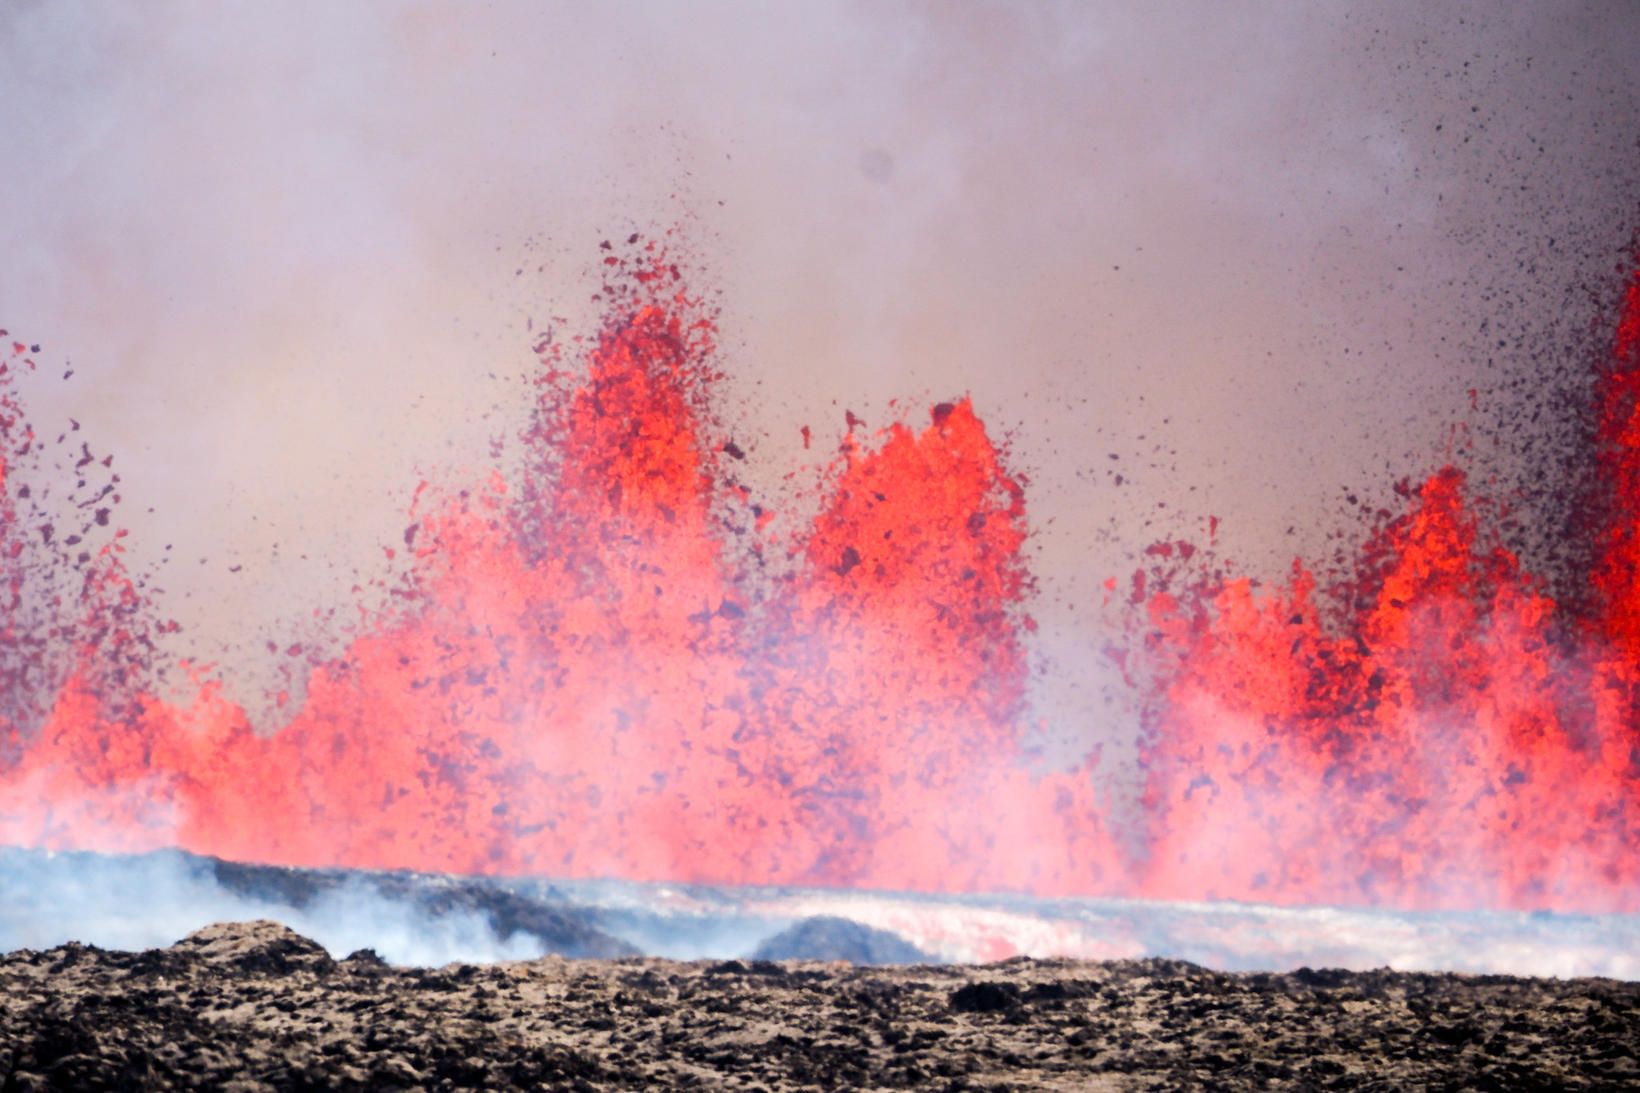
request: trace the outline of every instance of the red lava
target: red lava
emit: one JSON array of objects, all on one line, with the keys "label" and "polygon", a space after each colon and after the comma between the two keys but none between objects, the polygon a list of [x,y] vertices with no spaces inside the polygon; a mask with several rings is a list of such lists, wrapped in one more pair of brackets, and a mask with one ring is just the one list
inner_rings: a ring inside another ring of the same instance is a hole
[{"label": "red lava", "polygon": [[261,735],[208,678],[183,702],[162,700],[146,674],[160,621],[123,566],[118,537],[79,563],[80,584],[45,614],[21,612],[29,562],[61,549],[24,524],[3,460],[39,447],[6,374],[0,374],[0,581],[10,599],[0,657],[33,698],[0,708],[0,843],[122,851],[169,846],[250,862],[654,880],[1384,905],[1632,911],[1640,907],[1640,770],[1634,702],[1640,675],[1640,278],[1631,286],[1612,359],[1601,363],[1595,464],[1608,500],[1593,552],[1591,609],[1579,615],[1554,602],[1486,525],[1453,466],[1404,491],[1407,508],[1371,534],[1345,607],[1325,611],[1303,564],[1275,591],[1234,576],[1171,584],[1137,574],[1123,664],[1140,693],[1144,805],[1139,838],[1120,837],[1093,788],[1097,748],[1074,768],[1042,774],[1029,749],[1025,492],[967,399],[936,405],[924,424],[847,438],[821,485],[819,512],[795,542],[779,540],[730,463],[746,458],[711,414],[715,325],[660,245],[635,241],[610,265],[606,321],[581,362],[546,354],[526,473],[460,487],[423,486],[404,536],[412,576],[336,656],[315,662],[301,705],[278,730]]}]

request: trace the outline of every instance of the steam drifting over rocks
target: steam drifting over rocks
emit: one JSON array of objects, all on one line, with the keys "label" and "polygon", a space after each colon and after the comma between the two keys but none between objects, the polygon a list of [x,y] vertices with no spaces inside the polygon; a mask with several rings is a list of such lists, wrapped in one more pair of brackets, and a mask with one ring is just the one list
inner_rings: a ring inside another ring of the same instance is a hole
[{"label": "steam drifting over rocks", "polygon": [[540,957],[605,958],[644,955],[685,960],[811,959],[859,963],[988,962],[1022,956],[1125,960],[1166,955],[1232,971],[1289,971],[1302,965],[1545,976],[1640,978],[1640,916],[1449,912],[1118,900],[1048,900],[1002,895],[946,897],[909,893],[482,877],[245,865],[171,851],[133,856],[4,849],[0,861],[8,897],[0,907],[0,951],[80,942],[129,951],[164,946],[194,930],[228,920],[272,919],[314,939],[336,958],[367,947],[391,964],[430,966]]}]

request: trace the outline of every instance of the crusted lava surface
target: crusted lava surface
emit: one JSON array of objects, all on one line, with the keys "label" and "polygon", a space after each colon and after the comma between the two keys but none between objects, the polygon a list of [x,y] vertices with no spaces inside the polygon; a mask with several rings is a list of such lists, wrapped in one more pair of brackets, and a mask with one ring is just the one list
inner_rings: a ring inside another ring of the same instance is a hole
[{"label": "crusted lava surface", "polygon": [[1632,1046],[1640,1042],[1640,983],[1301,969],[1293,974],[1223,974],[1178,961],[1069,962],[1021,959],[988,966],[861,967],[839,963],[563,959],[430,969],[394,968],[366,950],[341,960],[284,927],[266,921],[210,926],[165,949],[129,954],[73,944],[0,958],[0,1083],[8,1090],[67,1088],[741,1088],[1268,1088],[1609,1088],[1640,1083]]}]

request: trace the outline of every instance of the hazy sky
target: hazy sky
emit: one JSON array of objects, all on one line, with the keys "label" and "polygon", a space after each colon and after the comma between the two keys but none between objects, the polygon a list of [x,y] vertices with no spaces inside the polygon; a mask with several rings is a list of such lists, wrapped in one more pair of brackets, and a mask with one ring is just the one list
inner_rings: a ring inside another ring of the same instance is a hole
[{"label": "hazy sky", "polygon": [[724,308],[725,412],[770,494],[803,461],[801,424],[831,443],[847,409],[880,426],[896,396],[920,423],[925,403],[968,391],[1029,476],[1044,655],[1055,659],[1041,701],[1060,718],[1094,717],[1089,673],[1098,587],[1159,533],[1199,533],[1209,512],[1223,518],[1222,545],[1274,576],[1295,551],[1319,549],[1345,485],[1379,496],[1394,477],[1432,470],[1474,387],[1493,404],[1563,380],[1640,219],[1640,5],[1629,3],[694,4],[80,3],[7,0],[0,8],[0,128],[8,166],[0,215],[0,325],[44,347],[50,366],[26,388],[44,432],[73,415],[122,470],[136,565],[176,555],[161,581],[193,647],[255,648],[380,564],[420,474],[487,462],[486,439],[521,426],[529,405],[527,320],[561,313],[593,327],[586,300],[601,238],[682,223]]}]

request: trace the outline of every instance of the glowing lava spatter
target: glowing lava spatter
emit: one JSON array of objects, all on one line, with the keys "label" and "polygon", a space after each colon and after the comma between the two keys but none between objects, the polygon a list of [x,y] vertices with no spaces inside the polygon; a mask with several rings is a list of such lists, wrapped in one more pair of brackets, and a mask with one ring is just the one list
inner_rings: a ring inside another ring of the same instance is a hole
[{"label": "glowing lava spatter", "polygon": [[[1313,577],[1300,565],[1284,589],[1260,594],[1248,579],[1200,581],[1189,591],[1137,582],[1131,601],[1142,625],[1123,662],[1143,690],[1144,837],[1117,842],[1091,785],[1098,749],[1071,770],[1043,773],[1029,743],[1024,493],[967,400],[936,405],[926,426],[845,439],[807,531],[781,544],[726,463],[745,454],[719,433],[710,409],[714,324],[658,246],[633,242],[629,257],[608,256],[607,323],[573,369],[544,345],[543,396],[526,433],[531,459],[522,476],[420,490],[403,539],[413,564],[392,609],[373,614],[337,657],[317,662],[288,724],[261,735],[208,678],[187,703],[163,702],[135,669],[151,657],[143,598],[110,542],[55,626],[59,672],[36,723],[0,708],[0,841],[130,850],[176,843],[196,851],[261,862],[718,882],[1316,902],[1599,909],[1640,907],[1634,708],[1640,635],[1634,577],[1640,507],[1635,385],[1640,289],[1631,292],[1613,363],[1602,366],[1600,468],[1620,497],[1596,550],[1600,616],[1574,629],[1472,510],[1459,470],[1439,471],[1374,536],[1343,614],[1317,607]],[[33,549],[0,476],[0,566]],[[22,412],[1,386],[0,418],[13,451]],[[5,642],[34,634],[8,614]],[[1169,566],[1190,548],[1169,544]]]},{"label": "glowing lava spatter", "polygon": [[666,259],[652,248],[616,266],[608,322],[573,383],[550,382],[528,434],[537,455],[521,489],[493,477],[461,491],[423,487],[404,539],[415,561],[403,608],[379,618],[309,679],[302,708],[277,732],[260,737],[210,683],[187,708],[144,695],[116,712],[102,698],[119,688],[73,688],[4,775],[6,838],[36,844],[127,849],[170,842],[226,857],[271,862],[747,883],[1082,890],[1102,883],[1111,862],[1082,776],[1033,777],[1023,769],[1023,496],[967,402],[939,406],[920,434],[896,425],[874,451],[850,438],[812,534],[781,573],[758,571],[766,543],[730,550],[729,539],[760,534],[744,490],[727,486],[706,405],[713,326]]},{"label": "glowing lava spatter", "polygon": [[1593,582],[1599,598],[1599,630],[1632,662],[1640,662],[1640,270],[1636,271],[1628,283],[1612,355],[1598,373],[1597,400],[1599,443],[1597,455],[1603,505]]},{"label": "glowing lava spatter", "polygon": [[1409,510],[1383,527],[1364,551],[1357,584],[1334,617],[1316,607],[1314,577],[1298,562],[1285,588],[1258,596],[1247,578],[1197,585],[1183,597],[1164,591],[1143,596],[1150,642],[1167,663],[1146,702],[1148,856],[1138,875],[1142,891],[1153,896],[1411,907],[1547,907],[1614,910],[1640,908],[1640,734],[1637,724],[1636,521],[1640,508],[1634,357],[1640,293],[1630,289],[1612,364],[1602,366],[1599,467],[1611,514],[1601,533],[1594,578],[1602,596],[1600,618],[1569,632],[1557,606],[1469,511],[1463,472],[1447,466],[1407,493]]}]

